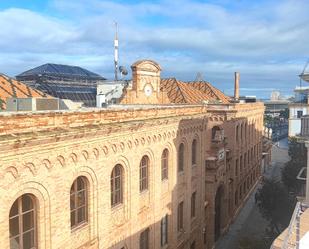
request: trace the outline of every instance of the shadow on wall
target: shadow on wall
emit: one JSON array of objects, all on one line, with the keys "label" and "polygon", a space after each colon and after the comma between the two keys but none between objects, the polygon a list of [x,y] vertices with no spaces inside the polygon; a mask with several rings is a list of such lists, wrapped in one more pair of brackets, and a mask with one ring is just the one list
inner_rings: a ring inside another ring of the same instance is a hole
[{"label": "shadow on wall", "polygon": [[[128,238],[120,240],[109,249],[128,248],[163,248],[168,245],[168,248],[193,249],[204,248],[208,249],[212,248],[216,241],[227,229],[244,204],[246,199],[259,179],[261,167],[262,142],[260,138],[263,132],[255,128],[255,124],[246,118],[240,118],[228,120],[211,119],[205,116],[198,118],[183,118],[179,123],[175,137],[171,146],[162,147],[162,155],[156,155],[157,158],[161,156],[161,161],[150,161],[150,178],[154,181],[149,194],[140,193],[139,203],[131,203],[131,210],[138,210],[131,222],[132,227],[144,227]],[[165,180],[165,170],[166,156],[164,149],[168,149],[168,176]],[[173,135],[166,133],[168,137]]]},{"label": "shadow on wall", "polygon": [[[91,208],[95,214],[91,214],[88,207],[90,225],[88,230],[81,228],[74,231],[75,235],[81,237],[88,234],[91,239],[84,247],[92,249],[97,248],[121,249],[150,248],[180,248],[186,249],[203,248],[210,249],[221,234],[225,232],[228,226],[242,206],[245,199],[252,189],[260,174],[261,157],[262,153],[261,129],[255,128],[259,125],[254,119],[240,118],[229,118],[224,114],[215,114],[210,110],[206,113],[188,117],[184,116],[167,117],[165,123],[160,125],[161,130],[154,136],[150,137],[153,145],[148,141],[147,135],[140,139],[144,153],[140,155],[140,165],[132,164],[129,172],[123,171],[123,177],[118,177],[121,173],[121,168],[111,172],[111,181],[112,197],[102,205],[103,209],[111,207],[110,216],[99,214],[101,205]],[[105,190],[101,187],[89,186],[88,190],[89,202],[100,202]],[[77,183],[76,191],[70,194],[78,197],[71,201],[71,207],[80,204],[79,195],[73,194],[79,190]],[[107,218],[106,224],[112,224],[109,228],[104,227],[105,220],[97,220],[93,217]],[[63,174],[58,177],[67,180],[67,175]],[[138,128],[138,132],[147,133],[142,128]],[[45,218],[40,213],[37,220]],[[140,181],[135,183],[132,176]],[[54,231],[47,231],[48,235]],[[137,131],[132,131],[132,136]]]}]

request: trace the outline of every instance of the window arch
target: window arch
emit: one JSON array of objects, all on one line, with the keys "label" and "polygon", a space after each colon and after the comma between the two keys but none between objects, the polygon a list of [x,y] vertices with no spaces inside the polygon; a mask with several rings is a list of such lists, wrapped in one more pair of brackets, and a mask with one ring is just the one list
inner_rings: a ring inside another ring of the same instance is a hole
[{"label": "window arch", "polygon": [[70,194],[70,202],[71,224],[71,228],[74,228],[88,221],[88,196],[87,181],[85,177],[81,176],[79,176],[73,183],[71,187]]},{"label": "window arch", "polygon": [[10,249],[20,248],[19,249],[37,248],[37,226],[36,221],[37,215],[35,197],[30,194],[24,194],[17,199],[13,204],[10,210],[9,217],[10,246]]},{"label": "window arch", "polygon": [[249,124],[245,123],[245,140],[247,138],[248,134],[248,125]]},{"label": "window arch", "polygon": [[241,138],[240,139],[242,143],[243,137],[243,124],[241,124],[240,127],[240,134]]},{"label": "window arch", "polygon": [[111,175],[111,205],[113,206],[123,203],[123,168],[121,164],[117,164],[113,169]]},{"label": "window arch", "polygon": [[139,243],[140,245],[140,249],[148,249],[150,248],[149,244],[150,240],[149,242],[149,236],[150,230],[148,227],[147,229],[143,231],[140,235]]},{"label": "window arch", "polygon": [[197,141],[195,138],[192,143],[192,156],[191,160],[193,166],[194,165],[197,163]]},{"label": "window arch", "polygon": [[169,153],[168,149],[164,149],[161,156],[161,180],[169,179],[168,178],[168,165],[169,157]]},{"label": "window arch", "polygon": [[141,192],[148,189],[149,175],[149,157],[145,155],[146,156],[143,156],[140,162],[140,192]]},{"label": "window arch", "polygon": [[238,204],[238,190],[236,190],[234,198],[234,203],[236,207]]},{"label": "window arch", "polygon": [[178,172],[182,172],[184,169],[184,145],[182,142],[179,146],[178,153]]},{"label": "window arch", "polygon": [[221,130],[219,126],[214,126],[212,129],[212,140],[216,140],[217,141],[221,140]]}]

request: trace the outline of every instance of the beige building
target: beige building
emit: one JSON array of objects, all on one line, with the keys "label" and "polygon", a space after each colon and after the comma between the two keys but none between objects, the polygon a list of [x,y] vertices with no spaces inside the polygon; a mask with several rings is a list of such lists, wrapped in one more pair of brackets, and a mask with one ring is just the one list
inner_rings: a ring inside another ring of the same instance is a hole
[{"label": "beige building", "polygon": [[[262,138],[264,107],[262,103],[240,103],[226,96],[207,82],[186,83],[173,79],[161,80],[160,75],[161,67],[153,61],[139,61],[132,66],[134,80],[125,90],[119,104],[103,109],[85,109],[78,111],[52,111],[48,112],[0,113],[0,194],[1,198],[0,229],[1,248],[47,248],[135,249],[214,248],[215,242],[225,231],[238,213],[260,176],[263,145]],[[238,97],[238,81],[235,93]]]}]

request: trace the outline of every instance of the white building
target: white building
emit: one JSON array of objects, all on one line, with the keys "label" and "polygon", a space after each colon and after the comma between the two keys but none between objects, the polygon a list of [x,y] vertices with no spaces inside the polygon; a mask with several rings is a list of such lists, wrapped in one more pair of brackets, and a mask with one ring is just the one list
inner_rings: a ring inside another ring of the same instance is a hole
[{"label": "white building", "polygon": [[97,88],[96,107],[100,108],[104,107],[109,104],[117,104],[117,103],[123,94],[123,92],[130,83],[131,82],[126,80],[110,81],[106,80],[101,82],[97,84]]},{"label": "white building", "polygon": [[309,104],[308,99],[309,91],[309,87],[296,87],[294,91],[295,93],[295,100],[294,102],[289,104],[289,137],[295,136],[301,133],[301,117],[309,114]]}]

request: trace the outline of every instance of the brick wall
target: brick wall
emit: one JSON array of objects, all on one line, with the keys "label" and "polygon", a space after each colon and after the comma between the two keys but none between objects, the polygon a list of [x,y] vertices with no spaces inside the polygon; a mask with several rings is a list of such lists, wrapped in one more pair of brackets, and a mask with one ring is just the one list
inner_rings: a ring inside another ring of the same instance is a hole
[{"label": "brick wall", "polygon": [[[124,246],[132,249],[139,248],[139,234],[149,226],[151,249],[160,248],[160,221],[166,214],[169,218],[169,248],[188,248],[192,241],[196,241],[196,248],[205,248],[203,241],[203,229],[207,227],[207,248],[212,248],[214,244],[214,229],[215,197],[218,187],[223,186],[225,195],[222,204],[221,231],[225,230],[245,200],[244,196],[239,199],[238,205],[234,205],[229,209],[228,202],[234,202],[234,193],[243,183],[245,178],[235,177],[235,160],[250,148],[259,145],[263,116],[263,105],[257,104],[232,105],[224,111],[204,106],[193,106],[174,108],[167,107],[162,108],[72,112],[29,113],[0,115],[0,190],[2,212],[0,214],[0,241],[3,248],[9,248],[9,230],[8,215],[13,202],[24,193],[31,193],[36,197],[37,209],[38,242],[40,248],[120,248]],[[86,176],[88,183],[88,208],[89,216],[88,223],[79,229],[71,231],[70,224],[70,189],[73,182],[79,176]],[[211,138],[211,128],[216,125],[222,127],[227,137],[227,143],[224,148],[230,150],[232,154],[231,159],[218,161],[215,169],[209,170],[205,168],[205,160],[219,151],[213,146]],[[110,201],[110,178],[113,167],[119,163],[124,167],[124,203],[112,209]],[[149,183],[149,191],[139,193],[139,164],[143,154],[150,158]],[[246,190],[246,196],[260,175],[255,173],[259,168],[261,150],[244,171],[247,177],[254,172],[254,180]],[[161,181],[161,154],[166,147],[170,151],[169,166],[169,177],[167,181]],[[236,142],[235,132],[236,126],[245,123],[253,124],[252,134],[244,135],[241,143]],[[184,172],[177,173],[177,152],[180,142],[185,144],[185,163]],[[184,201],[184,232],[177,232],[177,206],[180,201]],[[191,219],[190,212],[191,193],[197,192],[196,218]],[[198,151],[197,163],[194,167],[191,162],[192,153],[191,148],[193,139],[197,139]],[[230,181],[233,177],[232,191],[228,192]]]}]

